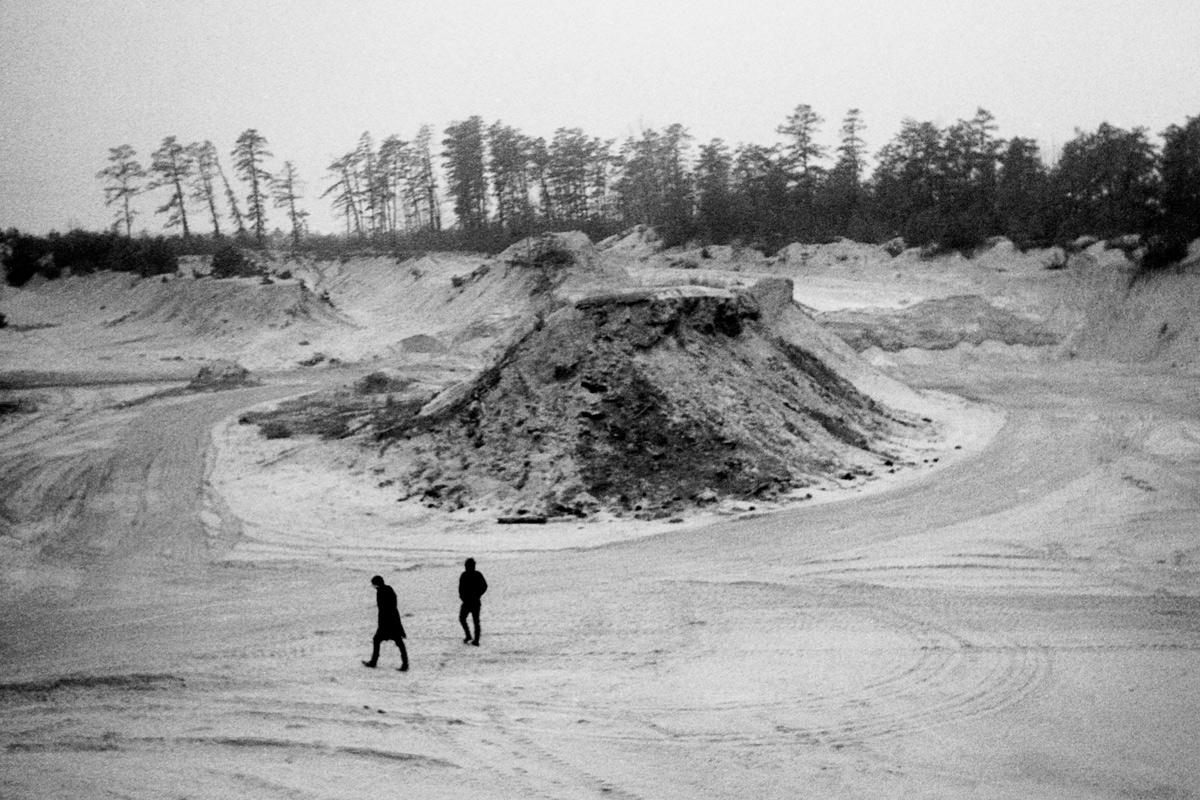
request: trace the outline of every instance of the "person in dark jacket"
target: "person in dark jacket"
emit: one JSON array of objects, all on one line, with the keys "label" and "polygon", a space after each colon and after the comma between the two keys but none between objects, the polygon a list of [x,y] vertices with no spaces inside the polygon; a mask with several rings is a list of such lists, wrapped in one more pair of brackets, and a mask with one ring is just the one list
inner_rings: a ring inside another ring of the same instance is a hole
[{"label": "person in dark jacket", "polygon": [[[479,646],[480,642],[480,618],[481,598],[488,588],[487,582],[482,573],[476,570],[476,563],[472,557],[465,560],[465,571],[460,575],[458,592],[462,603],[460,609],[459,618],[465,634],[464,643]],[[474,633],[473,637],[467,621],[468,615],[474,618]]]},{"label": "person in dark jacket", "polygon": [[409,667],[408,656],[404,642],[406,636],[397,607],[397,598],[393,589],[385,583],[381,576],[375,575],[370,582],[375,586],[378,611],[378,626],[373,641],[373,651],[370,660],[362,662],[365,667],[374,668],[377,664],[381,642],[388,640],[394,641],[399,649],[402,661],[399,671],[407,671]]}]

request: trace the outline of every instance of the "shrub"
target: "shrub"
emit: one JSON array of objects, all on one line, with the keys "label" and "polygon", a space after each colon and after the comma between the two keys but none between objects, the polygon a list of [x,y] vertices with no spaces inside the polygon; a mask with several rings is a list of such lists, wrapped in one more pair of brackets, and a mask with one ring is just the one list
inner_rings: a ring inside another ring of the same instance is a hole
[{"label": "shrub", "polygon": [[211,273],[212,277],[220,279],[235,277],[248,277],[258,274],[258,270],[252,262],[245,257],[241,249],[235,245],[227,243],[218,249],[213,255]]},{"label": "shrub", "polygon": [[49,245],[53,252],[56,263],[63,269],[68,269],[74,274],[88,274],[107,267],[111,253],[123,239],[113,232],[97,233],[75,229],[64,234],[51,233],[48,238]]},{"label": "shrub", "polygon": [[109,252],[107,268],[116,271],[132,272],[144,277],[163,274],[172,274],[178,270],[178,260],[170,244],[162,237],[135,240],[125,239],[118,239],[113,249]]},{"label": "shrub", "polygon": [[1178,234],[1162,234],[1149,237],[1146,251],[1138,265],[1138,269],[1134,276],[1135,280],[1153,273],[1163,271],[1177,264],[1185,259],[1188,253],[1188,243],[1186,237]]},{"label": "shrub", "polygon": [[14,229],[7,232],[4,237],[5,244],[3,262],[8,285],[19,287],[24,285],[40,272],[46,256],[50,255],[49,244],[46,240],[37,237],[21,234]]},{"label": "shrub", "polygon": [[76,230],[63,234],[53,232],[46,238],[21,234],[14,230],[5,233],[4,264],[9,285],[22,286],[35,275],[55,280],[68,270],[76,274],[90,273],[101,269],[136,273],[144,277],[174,273],[178,267],[177,257],[170,242],[162,237],[128,239],[113,233],[98,233]]}]

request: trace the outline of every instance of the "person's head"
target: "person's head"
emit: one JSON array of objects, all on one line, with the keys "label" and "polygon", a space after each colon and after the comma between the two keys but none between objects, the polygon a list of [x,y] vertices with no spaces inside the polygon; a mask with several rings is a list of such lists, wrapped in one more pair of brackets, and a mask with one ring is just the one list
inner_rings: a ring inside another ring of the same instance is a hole
[{"label": "person's head", "polygon": [[465,562],[465,569],[468,571],[474,571],[476,566],[476,561],[472,558],[467,558]]},{"label": "person's head", "polygon": [[380,575],[376,575],[371,578],[371,583],[376,587],[380,587],[384,585],[384,580]]}]

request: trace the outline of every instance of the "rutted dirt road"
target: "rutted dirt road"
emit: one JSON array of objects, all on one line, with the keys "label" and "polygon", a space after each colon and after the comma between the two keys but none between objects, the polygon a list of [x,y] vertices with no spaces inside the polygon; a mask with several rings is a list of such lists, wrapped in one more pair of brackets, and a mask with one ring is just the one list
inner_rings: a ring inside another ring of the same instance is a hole
[{"label": "rutted dirt road", "polygon": [[[0,795],[7,797],[348,797],[401,793],[421,797],[1066,797],[1199,797],[1200,631],[1195,524],[1200,512],[1200,425],[1194,379],[1091,364],[1022,364],[962,371],[927,367],[908,376],[916,383],[968,394],[1004,407],[1008,421],[984,453],[883,493],[604,546],[480,559],[493,590],[484,599],[484,647],[462,647],[453,588],[463,554],[427,555],[402,573],[379,563],[227,560],[237,549],[237,525],[205,487],[207,430],[244,407],[295,389],[270,386],[134,407],[87,451],[97,470],[56,472],[91,492],[47,552],[51,562],[84,569],[79,583],[5,607],[0,618]],[[414,670],[395,673],[396,653],[385,650],[379,671],[364,670],[375,613],[367,579],[378,571],[397,587]],[[67,425],[58,436],[89,438]],[[344,546],[354,532],[330,531]]]}]

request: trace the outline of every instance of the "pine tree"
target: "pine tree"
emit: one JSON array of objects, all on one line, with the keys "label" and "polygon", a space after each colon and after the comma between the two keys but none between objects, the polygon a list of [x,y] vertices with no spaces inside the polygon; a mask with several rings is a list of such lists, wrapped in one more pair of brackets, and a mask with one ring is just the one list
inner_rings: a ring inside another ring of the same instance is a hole
[{"label": "pine tree", "polygon": [[354,153],[354,162],[357,167],[356,186],[361,197],[365,223],[368,233],[374,237],[385,229],[385,205],[377,167],[378,158],[374,148],[374,142],[369,132],[364,132],[360,137],[358,145]]},{"label": "pine tree", "polygon": [[787,165],[794,171],[797,190],[802,202],[810,207],[816,186],[818,170],[817,162],[825,157],[827,148],[816,141],[816,137],[823,118],[807,104],[799,104],[785,122],[777,128],[777,132],[786,136],[789,140],[784,146],[784,153]]},{"label": "pine tree", "polygon": [[778,147],[749,144],[739,146],[734,154],[732,176],[733,192],[739,232],[765,246],[781,245],[790,232],[790,208],[789,183],[792,174]]},{"label": "pine tree", "polygon": [[647,127],[638,139],[630,137],[623,143],[619,155],[619,173],[617,188],[621,202],[622,219],[626,225],[640,224],[657,225],[663,221],[664,178],[659,157],[661,149],[660,134],[656,131]]},{"label": "pine tree", "polygon": [[473,116],[464,121],[453,122],[445,130],[443,142],[443,158],[450,190],[455,199],[455,212],[460,226],[466,230],[482,229],[487,224],[487,182],[486,177],[483,120],[477,116]]},{"label": "pine tree", "polygon": [[281,172],[274,185],[274,198],[276,206],[285,210],[291,224],[291,232],[294,250],[299,248],[305,225],[305,220],[309,215],[307,211],[301,210],[298,206],[298,202],[302,197],[303,187],[293,163],[289,161],[285,161]]},{"label": "pine tree", "polygon": [[159,148],[153,152],[150,172],[155,176],[149,186],[150,189],[165,187],[170,189],[170,199],[163,205],[157,209],[155,213],[168,213],[168,218],[163,227],[170,228],[181,225],[184,240],[191,239],[187,216],[185,187],[196,170],[196,162],[194,156],[195,145],[184,146],[178,142],[175,136],[168,136],[163,139]]},{"label": "pine tree", "polygon": [[376,191],[383,206],[383,220],[385,229],[394,233],[401,227],[402,216],[407,217],[403,210],[408,207],[404,200],[407,177],[412,167],[412,159],[410,145],[395,135],[390,135],[381,142],[378,151],[376,168],[378,184]]},{"label": "pine tree", "polygon": [[865,142],[861,136],[866,127],[861,118],[860,109],[853,108],[848,110],[840,129],[841,141],[837,149],[838,159],[834,169],[845,175],[848,184],[856,189],[860,186],[865,164]]},{"label": "pine tree", "polygon": [[837,149],[837,159],[826,180],[818,197],[818,212],[824,219],[825,225],[841,235],[848,235],[855,239],[867,237],[867,224],[863,210],[863,174],[865,169],[866,147],[862,134],[865,127],[859,109],[853,108],[848,110],[840,128],[840,143]]},{"label": "pine tree", "polygon": [[216,198],[216,181],[219,176],[219,167],[216,149],[212,142],[207,140],[202,143],[193,143],[188,146],[189,155],[195,165],[191,183],[191,198],[197,202],[201,203],[208,209],[213,226],[214,236],[219,238],[221,234]]},{"label": "pine tree", "polygon": [[607,166],[610,156],[610,142],[587,136],[580,128],[559,128],[548,147],[544,178],[559,220],[568,224],[580,224],[600,216],[607,187]]},{"label": "pine tree", "polygon": [[877,164],[872,180],[875,212],[891,234],[900,234],[913,246],[937,241],[942,230],[937,211],[942,194],[943,179],[942,170],[943,165],[942,132],[936,124],[906,118],[902,122],[900,131],[881,149],[876,158]]},{"label": "pine tree", "polygon": [[332,206],[343,215],[346,221],[346,232],[348,237],[352,232],[359,237],[363,236],[362,212],[360,208],[360,194],[357,189],[357,173],[356,166],[357,150],[342,156],[329,164],[327,170],[333,181],[322,193],[321,199],[333,194]]},{"label": "pine tree", "polygon": [[649,128],[643,131],[640,139],[630,138],[623,144],[618,158],[619,174],[616,184],[623,221],[627,224],[645,223],[658,227],[667,243],[682,243],[693,231],[693,212],[694,198],[693,177],[690,167],[690,149],[692,138],[685,127],[679,124],[672,124],[661,132]]},{"label": "pine tree", "polygon": [[1022,246],[1048,243],[1053,234],[1052,223],[1049,213],[1049,197],[1047,183],[1047,172],[1035,140],[1021,137],[1014,137],[1008,141],[999,157],[999,168],[996,187],[997,214],[1000,233]]},{"label": "pine tree", "polygon": [[538,137],[530,143],[531,178],[536,186],[543,224],[549,227],[553,226],[557,219],[557,212],[555,208],[548,176],[550,169],[550,155],[548,145],[543,137]]},{"label": "pine tree", "polygon": [[110,149],[108,159],[110,165],[97,173],[96,177],[105,181],[104,189],[106,206],[121,203],[114,219],[114,229],[124,224],[126,237],[131,238],[132,222],[137,212],[131,208],[131,199],[144,190],[141,182],[146,176],[146,171],[136,159],[136,152],[132,146],[125,144]]},{"label": "pine tree", "polygon": [[508,231],[525,231],[531,226],[533,214],[530,193],[532,175],[533,141],[515,128],[496,121],[488,129],[489,168],[497,207],[497,221],[501,228]]},{"label": "pine tree", "polygon": [[237,196],[225,172],[214,151],[214,164],[222,184],[227,202],[229,206],[231,219],[234,223],[236,235],[240,238],[246,235],[245,220],[240,208]]},{"label": "pine tree", "polygon": [[413,143],[413,168],[409,180],[409,194],[419,226],[428,230],[441,231],[441,218],[437,179],[432,152],[432,127],[422,124]]},{"label": "pine tree", "polygon": [[268,141],[256,130],[252,128],[242,132],[236,141],[232,154],[235,170],[248,186],[249,192],[247,196],[248,215],[253,225],[256,240],[260,247],[265,243],[266,221],[266,203],[273,176],[263,166],[264,160],[273,156],[266,148]]},{"label": "pine tree", "polygon": [[719,243],[727,242],[733,236],[735,228],[734,207],[731,182],[732,178],[733,159],[722,139],[714,139],[708,143],[701,146],[695,172],[698,226],[701,234],[709,241]]}]

